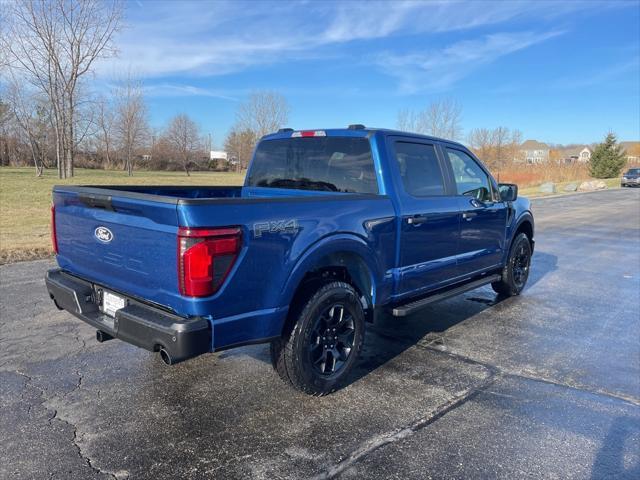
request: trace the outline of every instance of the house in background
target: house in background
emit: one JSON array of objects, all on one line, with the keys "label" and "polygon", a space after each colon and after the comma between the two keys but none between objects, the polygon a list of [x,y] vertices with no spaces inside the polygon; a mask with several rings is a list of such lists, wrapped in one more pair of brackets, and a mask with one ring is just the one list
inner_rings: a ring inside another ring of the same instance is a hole
[{"label": "house in background", "polygon": [[562,163],[585,163],[589,162],[591,158],[592,152],[591,148],[585,145],[577,145],[579,146],[563,148],[559,150],[560,155],[559,162]]},{"label": "house in background", "polygon": [[222,151],[215,151],[211,150],[209,156],[209,168],[220,170],[227,170],[230,168],[235,169],[239,166],[239,162],[237,156],[230,152]]},{"label": "house in background", "polygon": [[229,159],[228,158],[227,152],[223,151],[215,151],[211,150],[210,152],[209,159],[211,161],[218,161],[225,162]]},{"label": "house in background", "polygon": [[526,140],[520,147],[521,160],[528,164],[534,164],[547,163],[549,160],[549,155],[550,149],[547,144],[533,140]]},{"label": "house in background", "polygon": [[624,141],[619,143],[624,149],[626,153],[626,158],[629,165],[640,165],[640,142],[636,141]]}]

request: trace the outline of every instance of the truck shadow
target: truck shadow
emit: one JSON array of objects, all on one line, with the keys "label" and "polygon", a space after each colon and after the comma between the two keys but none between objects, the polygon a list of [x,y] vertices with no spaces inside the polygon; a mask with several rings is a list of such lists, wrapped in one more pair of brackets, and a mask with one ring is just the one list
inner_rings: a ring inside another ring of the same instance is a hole
[{"label": "truck shadow", "polygon": [[535,251],[532,260],[532,266],[527,285],[524,291],[526,295],[526,289],[535,285],[548,275],[558,270],[558,257],[555,255],[541,251]]},{"label": "truck shadow", "polygon": [[[373,325],[368,325],[364,348],[359,362],[348,380],[347,384],[354,383],[416,345],[431,347],[437,346],[448,329],[492,308],[508,309],[511,302],[518,302],[517,297],[511,298],[502,297],[494,293],[489,285],[451,299],[428,307],[412,315],[402,318],[384,315]],[[557,256],[543,252],[535,252],[527,288],[530,288],[542,281],[548,275],[557,270]],[[526,289],[522,295],[526,295]]]}]

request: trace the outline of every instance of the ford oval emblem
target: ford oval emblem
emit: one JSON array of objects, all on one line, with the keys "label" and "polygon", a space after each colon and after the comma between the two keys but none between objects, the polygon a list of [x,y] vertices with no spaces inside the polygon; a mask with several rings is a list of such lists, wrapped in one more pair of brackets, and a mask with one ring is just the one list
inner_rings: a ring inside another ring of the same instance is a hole
[{"label": "ford oval emblem", "polygon": [[95,236],[100,242],[107,243],[111,242],[113,238],[113,234],[108,228],[103,226],[100,226],[95,229],[94,234]]}]

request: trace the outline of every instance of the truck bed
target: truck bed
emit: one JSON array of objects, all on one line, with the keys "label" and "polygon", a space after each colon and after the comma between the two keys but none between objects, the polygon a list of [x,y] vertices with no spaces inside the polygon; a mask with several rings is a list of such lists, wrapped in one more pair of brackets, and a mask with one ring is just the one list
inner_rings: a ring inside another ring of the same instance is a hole
[{"label": "truck bed", "polygon": [[[169,186],[163,185],[155,186],[115,185],[89,185],[79,186],[55,185],[53,191],[75,193],[80,199],[89,200],[93,199],[106,201],[110,197],[119,197],[165,203],[182,204],[201,203],[201,201],[228,200],[232,199],[243,200],[254,198],[267,199],[271,198],[292,197],[306,198],[312,196],[328,196],[371,197],[371,195],[304,190],[252,187],[230,186]],[[93,202],[95,206],[100,207],[99,203]]]}]

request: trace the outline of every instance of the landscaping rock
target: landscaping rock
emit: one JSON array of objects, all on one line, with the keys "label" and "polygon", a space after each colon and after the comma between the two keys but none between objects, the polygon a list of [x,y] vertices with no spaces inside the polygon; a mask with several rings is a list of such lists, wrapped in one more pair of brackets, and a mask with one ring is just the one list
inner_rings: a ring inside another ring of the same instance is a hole
[{"label": "landscaping rock", "polygon": [[592,180],[594,181],[590,181],[582,182],[577,190],[581,191],[593,191],[605,189],[607,188],[607,186],[605,182],[601,180]]},{"label": "landscaping rock", "polygon": [[540,193],[545,193],[549,194],[552,193],[556,193],[556,187],[555,183],[551,182],[547,182],[540,185],[539,190]]},{"label": "landscaping rock", "polygon": [[566,192],[574,192],[578,190],[578,183],[573,182],[564,186],[563,190]]}]

